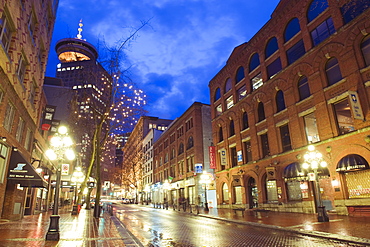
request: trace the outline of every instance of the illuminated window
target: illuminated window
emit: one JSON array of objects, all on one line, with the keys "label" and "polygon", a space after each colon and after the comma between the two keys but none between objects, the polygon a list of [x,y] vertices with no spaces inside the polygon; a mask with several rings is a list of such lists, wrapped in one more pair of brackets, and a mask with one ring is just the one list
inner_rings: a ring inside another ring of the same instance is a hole
[{"label": "illuminated window", "polygon": [[305,130],[308,143],[312,143],[319,142],[320,140],[320,139],[316,122],[316,118],[314,113],[310,113],[310,114],[304,116],[303,119],[304,117]]},{"label": "illuminated window", "polygon": [[259,74],[258,74],[254,77],[251,79],[252,89],[252,90],[256,90],[257,89],[263,85],[263,82],[262,77],[260,72]]},{"label": "illuminated window", "polygon": [[234,104],[233,100],[233,96],[232,95],[230,96],[226,99],[226,103],[227,109],[230,109]]},{"label": "illuminated window", "polygon": [[336,118],[337,128],[338,126],[339,135],[343,135],[352,132],[356,130],[354,124],[354,122],[349,104],[348,99],[344,100],[334,104],[334,109]]},{"label": "illuminated window", "polygon": [[246,85],[243,85],[242,87],[237,90],[238,97],[238,101],[239,101],[246,97],[247,93]]}]

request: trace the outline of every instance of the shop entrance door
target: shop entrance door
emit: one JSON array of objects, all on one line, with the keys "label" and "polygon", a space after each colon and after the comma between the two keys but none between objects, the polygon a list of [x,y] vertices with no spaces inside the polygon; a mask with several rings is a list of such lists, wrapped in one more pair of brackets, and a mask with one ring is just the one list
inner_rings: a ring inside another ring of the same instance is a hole
[{"label": "shop entrance door", "polygon": [[258,191],[256,183],[254,178],[252,176],[248,181],[248,201],[249,207],[250,209],[259,207],[258,206]]}]

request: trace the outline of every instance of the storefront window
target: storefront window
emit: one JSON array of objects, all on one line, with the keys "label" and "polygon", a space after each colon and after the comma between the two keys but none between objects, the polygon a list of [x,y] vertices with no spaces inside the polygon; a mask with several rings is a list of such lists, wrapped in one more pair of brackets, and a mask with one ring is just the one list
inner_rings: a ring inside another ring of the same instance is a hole
[{"label": "storefront window", "polygon": [[277,188],[276,184],[276,180],[267,180],[266,183],[267,197],[267,201],[270,202],[277,202],[278,200]]},{"label": "storefront window", "polygon": [[235,197],[235,204],[242,204],[242,189],[241,191],[242,187],[240,186],[236,186],[234,187]]},{"label": "storefront window", "polygon": [[294,181],[289,181],[286,183],[287,187],[288,196],[288,200],[291,201],[301,200],[302,198],[302,197],[301,182],[296,180],[292,180]]},{"label": "storefront window", "polygon": [[223,198],[223,202],[226,203],[228,202],[229,198],[229,192],[228,187],[226,183],[224,183],[223,186],[223,192],[222,190],[223,194],[222,192]]},{"label": "storefront window", "polygon": [[363,170],[352,172],[345,173],[345,175],[348,191],[349,198],[370,198],[370,181],[369,179],[370,175],[370,171],[368,168],[367,170]]}]

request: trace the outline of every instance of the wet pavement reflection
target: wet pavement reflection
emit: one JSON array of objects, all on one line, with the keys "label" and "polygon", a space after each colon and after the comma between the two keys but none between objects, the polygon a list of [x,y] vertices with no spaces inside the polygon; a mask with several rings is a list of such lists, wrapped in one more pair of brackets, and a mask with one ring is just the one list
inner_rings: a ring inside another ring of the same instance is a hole
[{"label": "wet pavement reflection", "polygon": [[[116,215],[132,234],[141,241],[144,246],[316,246],[369,246],[336,240],[311,236],[303,235],[293,231],[282,231],[278,229],[261,227],[257,225],[250,225],[240,224],[233,222],[199,216],[192,214],[169,210],[158,209],[135,205],[116,206]],[[253,218],[255,223],[266,220],[257,216]],[[238,216],[230,213],[229,217],[235,220],[242,219]],[[291,224],[285,224],[285,227],[300,228],[298,227]],[[273,221],[272,217],[266,221]],[[301,227],[305,229],[304,222]],[[222,213],[217,215],[222,216]]]}]

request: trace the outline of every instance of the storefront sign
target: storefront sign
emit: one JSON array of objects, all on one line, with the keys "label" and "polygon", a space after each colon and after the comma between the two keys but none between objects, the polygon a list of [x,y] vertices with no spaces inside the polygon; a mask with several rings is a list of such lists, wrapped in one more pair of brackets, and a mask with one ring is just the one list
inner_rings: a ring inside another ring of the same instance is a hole
[{"label": "storefront sign", "polygon": [[221,166],[226,166],[227,164],[226,150],[221,150],[220,152],[220,156]]},{"label": "storefront sign", "polygon": [[238,162],[242,162],[243,161],[242,152],[240,149],[238,152],[237,150],[237,160]]},{"label": "storefront sign", "polygon": [[357,92],[353,91],[348,91],[350,99],[350,103],[352,110],[354,119],[358,119],[363,120],[364,118],[362,109],[359,100]]},{"label": "storefront sign", "polygon": [[202,173],[203,171],[203,167],[201,163],[197,163],[196,165],[195,163],[195,173]]},{"label": "storefront sign", "polygon": [[216,169],[216,147],[214,146],[209,146],[209,155],[210,169]]},{"label": "storefront sign", "polygon": [[62,166],[61,174],[64,175],[69,175],[69,164],[64,164],[60,165]]}]

